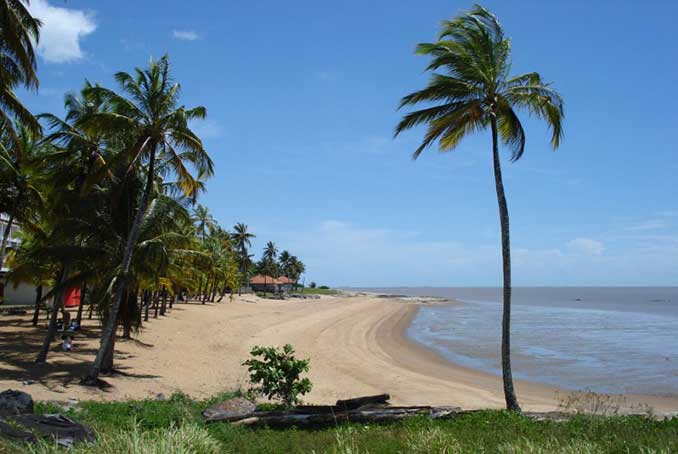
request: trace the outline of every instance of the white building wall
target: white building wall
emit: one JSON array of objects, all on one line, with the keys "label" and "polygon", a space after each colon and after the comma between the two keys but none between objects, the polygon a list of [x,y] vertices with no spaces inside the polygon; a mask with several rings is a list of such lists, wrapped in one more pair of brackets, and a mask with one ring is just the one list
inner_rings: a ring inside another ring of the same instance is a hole
[{"label": "white building wall", "polygon": [[[4,275],[9,269],[3,265],[0,271],[0,282],[4,284],[4,304],[34,304],[36,287],[32,285],[21,283],[15,288],[13,283],[6,283]],[[15,223],[13,223],[10,233],[8,244],[8,249],[16,249],[20,244],[17,235],[21,227]],[[6,213],[0,213],[0,241],[7,225],[9,217]]]},{"label": "white building wall", "polygon": [[33,305],[35,301],[36,291],[36,286],[21,283],[15,289],[13,283],[5,284],[4,293],[4,305]]}]

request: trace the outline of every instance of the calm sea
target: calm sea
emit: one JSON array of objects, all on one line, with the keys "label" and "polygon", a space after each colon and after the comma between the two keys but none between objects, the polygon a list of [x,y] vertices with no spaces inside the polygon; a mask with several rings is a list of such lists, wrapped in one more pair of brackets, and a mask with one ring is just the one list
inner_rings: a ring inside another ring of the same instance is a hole
[{"label": "calm sea", "polygon": [[[635,393],[678,396],[678,287],[610,288],[594,288],[558,287],[554,288],[515,288],[513,293],[512,332],[513,373],[515,377],[575,390],[589,389],[597,392],[616,393]],[[501,309],[501,288],[413,288],[361,288],[365,291],[412,296],[434,296],[455,299],[463,304],[422,306],[408,330],[408,336],[435,350],[453,362],[500,375],[499,353]]]}]

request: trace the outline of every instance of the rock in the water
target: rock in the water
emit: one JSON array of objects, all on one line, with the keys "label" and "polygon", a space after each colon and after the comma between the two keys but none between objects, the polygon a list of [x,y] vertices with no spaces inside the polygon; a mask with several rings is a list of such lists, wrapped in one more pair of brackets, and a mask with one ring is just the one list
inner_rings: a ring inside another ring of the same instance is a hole
[{"label": "rock in the water", "polygon": [[214,405],[203,411],[203,415],[207,421],[217,421],[221,420],[225,421],[241,419],[253,413],[257,409],[254,403],[242,397],[237,397]]},{"label": "rock in the water", "polygon": [[32,397],[28,394],[24,392],[16,390],[7,390],[0,393],[0,417],[23,414],[32,414],[34,405]]}]

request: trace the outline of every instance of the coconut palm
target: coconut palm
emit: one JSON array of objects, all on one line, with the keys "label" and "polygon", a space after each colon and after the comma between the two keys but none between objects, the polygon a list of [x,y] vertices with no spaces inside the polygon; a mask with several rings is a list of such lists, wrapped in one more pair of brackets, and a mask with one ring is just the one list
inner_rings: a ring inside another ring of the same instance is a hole
[{"label": "coconut palm", "polygon": [[235,244],[234,245],[239,255],[240,267],[240,274],[246,285],[249,283],[249,269],[252,263],[250,254],[248,254],[248,247],[251,247],[251,239],[256,237],[254,234],[248,231],[248,226],[243,223],[237,223],[234,227],[232,235]]},{"label": "coconut palm", "polygon": [[0,242],[0,269],[4,262],[9,235],[13,224],[17,221],[27,222],[37,208],[36,204],[42,204],[44,200],[42,184],[43,180],[43,171],[40,167],[42,162],[46,158],[48,149],[41,141],[41,137],[35,132],[24,125],[20,124],[12,129],[0,127],[0,212],[6,213],[8,217]]},{"label": "coconut palm", "polygon": [[209,212],[208,208],[202,205],[198,204],[196,208],[193,211],[193,219],[196,224],[197,229],[201,236],[203,242],[205,241],[206,237],[208,231],[212,232],[218,225],[212,216]]},{"label": "coconut palm", "polygon": [[510,349],[511,271],[508,209],[502,179],[499,152],[499,139],[511,152],[510,161],[520,160],[525,148],[525,134],[517,113],[521,109],[546,121],[551,131],[551,144],[554,149],[558,147],[562,136],[563,104],[561,96],[535,72],[510,76],[510,57],[511,45],[496,17],[485,8],[475,5],[472,10],[444,23],[437,42],[419,44],[416,51],[433,59],[426,69],[434,73],[425,88],[405,96],[400,103],[400,108],[425,103],[427,107],[405,114],[396,128],[396,136],[403,131],[419,125],[426,125],[427,129],[423,141],[413,154],[415,159],[428,147],[437,141],[440,151],[452,151],[467,135],[490,127],[491,132],[494,172],[501,227],[503,267],[503,306],[501,351],[504,391],[507,409],[521,411],[514,390],[511,370]]},{"label": "coconut palm", "polygon": [[264,248],[263,256],[264,260],[271,261],[275,261],[278,255],[278,250],[275,244],[271,241],[269,241],[266,245],[265,250]]},{"label": "coconut palm", "polygon": [[11,130],[13,126],[12,117],[21,122],[26,126],[36,131],[40,129],[39,125],[34,117],[18,99],[14,93],[14,89],[20,84],[29,89],[38,87],[38,79],[36,73],[36,59],[33,44],[38,42],[39,36],[40,21],[32,17],[26,7],[29,1],[5,0],[0,0],[0,55],[0,125]]},{"label": "coconut palm", "polygon": [[283,250],[280,254],[278,259],[279,267],[281,272],[284,276],[289,277],[290,267],[291,254],[287,250]]},{"label": "coconut palm", "polygon": [[[85,130],[102,130],[114,135],[129,138],[120,154],[129,164],[130,173],[138,169],[145,173],[146,181],[134,219],[126,239],[123,257],[113,286],[110,313],[102,332],[101,344],[94,362],[83,383],[96,384],[106,352],[110,345],[130,268],[142,221],[148,208],[156,178],[161,177],[175,176],[179,186],[187,196],[196,196],[200,188],[199,180],[213,174],[213,164],[203,146],[202,142],[189,127],[189,120],[204,118],[207,110],[203,107],[188,109],[179,105],[179,95],[180,85],[171,80],[169,58],[165,56],[157,61],[151,60],[148,69],[136,69],[134,75],[124,72],[116,73],[115,78],[122,90],[123,95],[98,85],[90,89],[93,95],[101,97],[111,108],[111,112],[98,112],[81,119],[75,124]],[[187,164],[196,170],[197,178],[192,175]]]}]

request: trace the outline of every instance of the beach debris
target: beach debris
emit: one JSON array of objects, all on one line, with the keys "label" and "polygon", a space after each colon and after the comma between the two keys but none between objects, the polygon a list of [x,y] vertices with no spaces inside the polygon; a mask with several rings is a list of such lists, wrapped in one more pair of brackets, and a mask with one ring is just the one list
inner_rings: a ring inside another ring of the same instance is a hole
[{"label": "beach debris", "polygon": [[26,414],[9,416],[0,422],[0,434],[14,441],[36,442],[38,437],[52,437],[57,444],[66,448],[71,448],[75,443],[83,441],[93,443],[96,439],[91,429],[61,414],[48,414],[44,415]]},{"label": "beach debris", "polygon": [[337,400],[335,406],[344,410],[351,410],[366,406],[367,405],[388,405],[388,401],[390,400],[390,394],[379,394],[381,395],[369,396],[361,397],[343,400]]},{"label": "beach debris", "polygon": [[242,397],[236,397],[216,404],[203,411],[203,415],[206,421],[233,421],[243,419],[252,415],[255,413],[256,407],[254,403]]},{"label": "beach debris", "polygon": [[23,414],[29,413],[33,413],[33,408],[34,404],[32,398],[29,394],[22,391],[14,390],[9,389],[0,393],[0,418],[7,416]]},{"label": "beach debris", "polygon": [[285,428],[293,426],[302,427],[321,427],[332,426],[342,422],[367,423],[375,423],[390,422],[414,416],[424,416],[433,419],[440,419],[454,416],[460,413],[461,409],[457,407],[433,407],[427,406],[415,407],[394,407],[384,406],[380,408],[369,406],[347,411],[310,413],[297,409],[275,412],[256,412],[250,417],[233,422],[234,425],[254,426],[252,427],[264,426],[272,428]]},{"label": "beach debris", "polygon": [[206,422],[223,421],[228,421],[236,425],[253,426],[267,426],[273,428],[284,428],[293,426],[306,427],[317,427],[332,426],[339,422],[348,422],[371,423],[391,421],[413,416],[424,416],[434,419],[450,417],[463,411],[457,407],[441,407],[421,406],[401,407],[391,406],[388,402],[390,394],[380,394],[336,401],[336,405],[297,406],[289,410],[275,411],[256,411],[253,403],[242,398],[231,399],[209,408],[203,412]]}]

